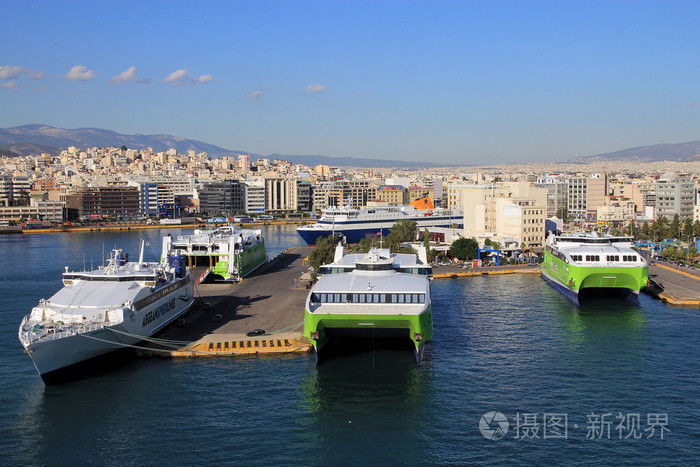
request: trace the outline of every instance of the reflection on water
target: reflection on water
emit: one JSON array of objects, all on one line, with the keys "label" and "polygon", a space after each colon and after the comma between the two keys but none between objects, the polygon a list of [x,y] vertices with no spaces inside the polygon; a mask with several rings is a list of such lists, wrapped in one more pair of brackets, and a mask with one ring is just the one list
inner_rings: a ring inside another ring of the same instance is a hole
[{"label": "reflection on water", "polygon": [[299,404],[304,411],[305,424],[314,438],[322,441],[318,457],[312,460],[312,464],[332,464],[356,456],[359,450],[373,453],[371,464],[410,464],[421,456],[419,433],[425,428],[425,402],[430,374],[427,368],[416,366],[411,353],[403,348],[385,348],[374,350],[366,349],[360,352],[338,354],[317,367],[310,365],[303,374],[300,384],[301,397]]}]

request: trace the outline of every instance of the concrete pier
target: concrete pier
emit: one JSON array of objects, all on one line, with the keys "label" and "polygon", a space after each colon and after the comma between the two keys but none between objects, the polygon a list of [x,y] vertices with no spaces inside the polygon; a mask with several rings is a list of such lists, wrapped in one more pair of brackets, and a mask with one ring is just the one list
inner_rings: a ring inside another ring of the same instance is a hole
[{"label": "concrete pier", "polygon": [[[169,353],[175,357],[211,356],[309,351],[311,346],[302,336],[304,313],[304,304],[309,291],[299,278],[309,267],[305,260],[313,247],[297,247],[288,250],[237,284],[224,283],[200,284],[195,287],[195,295],[202,300],[203,306],[190,312],[185,318],[186,324],[182,326],[171,326],[158,336],[158,338],[190,343]],[[264,329],[266,334],[249,338],[246,333],[255,329]],[[221,315],[221,321],[215,321],[216,315]]]},{"label": "concrete pier", "polygon": [[700,307],[700,271],[659,263],[649,266],[649,278],[662,286],[663,291],[656,293],[651,293],[661,300],[672,305]]}]

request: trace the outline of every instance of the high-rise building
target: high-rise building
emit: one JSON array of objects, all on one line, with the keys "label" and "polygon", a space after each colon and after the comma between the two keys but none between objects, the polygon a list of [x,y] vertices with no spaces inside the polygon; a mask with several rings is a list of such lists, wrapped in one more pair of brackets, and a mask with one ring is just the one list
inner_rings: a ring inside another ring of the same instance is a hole
[{"label": "high-rise building", "polygon": [[244,213],[246,209],[245,202],[245,184],[239,180],[231,179],[225,180],[204,182],[198,190],[200,212],[212,216],[230,216],[234,214]]},{"label": "high-rise building", "polygon": [[606,175],[604,174],[593,174],[582,176],[569,178],[568,183],[567,209],[573,221],[581,223],[586,222],[596,222],[597,208],[605,205],[606,187]]},{"label": "high-rise building", "polygon": [[677,213],[681,221],[693,216],[695,185],[690,179],[690,174],[677,174],[669,171],[665,176],[658,179],[655,185],[655,192],[656,196],[655,205],[655,216],[659,219],[662,215],[671,221]]}]

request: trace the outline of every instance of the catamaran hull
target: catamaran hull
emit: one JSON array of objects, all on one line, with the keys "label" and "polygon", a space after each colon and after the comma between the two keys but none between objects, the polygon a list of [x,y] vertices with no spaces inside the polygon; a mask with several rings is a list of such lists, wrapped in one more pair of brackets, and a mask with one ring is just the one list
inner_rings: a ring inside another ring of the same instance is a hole
[{"label": "catamaran hull", "polygon": [[625,288],[615,288],[593,287],[578,289],[573,289],[560,282],[555,278],[550,276],[542,270],[540,275],[548,284],[575,304],[579,306],[582,299],[600,297],[621,296],[625,298],[629,301],[635,304],[639,304],[638,296],[639,292],[637,291]]},{"label": "catamaran hull", "polygon": [[323,359],[324,350],[329,342],[336,338],[361,339],[389,339],[404,338],[413,342],[414,356],[417,365],[421,365],[424,345],[427,340],[433,337],[432,315],[429,308],[419,315],[315,315],[307,311],[305,316],[304,335],[312,341],[317,355],[316,364],[320,364]]},{"label": "catamaran hull", "polygon": [[[113,351],[135,344],[152,335],[188,311],[194,303],[192,279],[188,276],[183,281],[183,286],[174,292],[161,298],[150,305],[143,308],[126,321],[116,325],[53,339],[43,339],[30,344],[25,349],[42,379],[48,385],[62,380],[64,375],[73,374],[77,365]],[[165,305],[169,311],[157,313],[159,317],[152,319],[158,309],[162,310]]]}]

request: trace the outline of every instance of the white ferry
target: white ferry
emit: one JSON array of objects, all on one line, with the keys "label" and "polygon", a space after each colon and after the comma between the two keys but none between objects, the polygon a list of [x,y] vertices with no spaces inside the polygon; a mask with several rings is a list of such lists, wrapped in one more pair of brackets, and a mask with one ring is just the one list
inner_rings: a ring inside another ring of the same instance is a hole
[{"label": "white ferry", "polygon": [[321,361],[321,352],[332,339],[339,337],[407,338],[413,343],[414,353],[417,365],[421,363],[425,341],[433,337],[433,325],[429,281],[432,271],[428,263],[425,248],[420,249],[418,258],[413,254],[393,254],[387,249],[372,249],[368,253],[343,255],[343,248],[340,244],[336,249],[334,262],[319,269],[319,279],[308,295],[305,308],[304,334],[313,344],[317,354],[317,363]]},{"label": "white ferry", "polygon": [[91,271],[73,272],[66,270],[62,275],[64,287],[48,299],[42,299],[21,322],[18,333],[19,339],[46,385],[57,381],[80,363],[103,354],[134,344],[155,333],[190,309],[194,300],[192,279],[180,256],[171,257],[168,263],[143,262],[143,242],[138,262],[128,262],[128,255],[120,249],[113,250],[106,266]]},{"label": "white ferry", "polygon": [[249,229],[240,229],[230,225],[212,229],[196,229],[192,235],[181,235],[174,238],[170,236],[164,238],[163,245],[162,259],[172,255],[180,255],[186,257],[189,265],[193,267],[200,266],[209,267],[211,276],[216,279],[233,282],[239,281],[267,262],[264,237],[261,230]]},{"label": "white ferry", "polygon": [[340,208],[328,208],[322,210],[322,215],[317,223],[301,226],[296,229],[299,234],[308,245],[314,245],[320,237],[331,235],[345,238],[346,243],[357,243],[368,235],[374,236],[383,231],[387,234],[397,220],[412,220],[416,222],[419,229],[438,227],[450,227],[455,224],[460,228],[463,226],[463,214],[461,210],[436,208],[432,209],[418,209],[413,205],[406,206],[377,206],[354,209],[348,206]]}]

